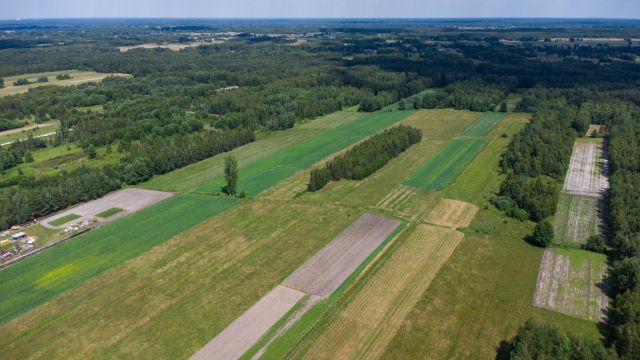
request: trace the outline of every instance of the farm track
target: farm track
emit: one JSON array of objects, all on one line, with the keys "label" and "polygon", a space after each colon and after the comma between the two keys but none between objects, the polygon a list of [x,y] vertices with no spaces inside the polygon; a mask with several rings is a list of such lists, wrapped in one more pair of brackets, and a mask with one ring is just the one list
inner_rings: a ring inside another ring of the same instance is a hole
[{"label": "farm track", "polygon": [[462,233],[430,225],[418,225],[404,240],[400,242],[389,258],[379,265],[354,296],[330,323],[310,349],[303,357],[308,359],[325,358],[378,358],[395,334],[410,311],[462,239]]}]

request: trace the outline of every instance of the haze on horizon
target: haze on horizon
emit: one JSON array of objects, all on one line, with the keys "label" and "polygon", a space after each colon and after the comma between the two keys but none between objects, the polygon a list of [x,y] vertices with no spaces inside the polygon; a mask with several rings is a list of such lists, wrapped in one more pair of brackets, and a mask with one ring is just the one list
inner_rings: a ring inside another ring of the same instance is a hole
[{"label": "haze on horizon", "polygon": [[464,18],[493,17],[534,18],[616,18],[632,19],[640,18],[640,0],[524,0],[520,1],[506,0],[400,0],[396,1],[374,0],[327,0],[323,1],[297,0],[238,0],[231,2],[220,0],[113,0],[107,2],[98,0],[0,0],[0,19],[61,18]]}]

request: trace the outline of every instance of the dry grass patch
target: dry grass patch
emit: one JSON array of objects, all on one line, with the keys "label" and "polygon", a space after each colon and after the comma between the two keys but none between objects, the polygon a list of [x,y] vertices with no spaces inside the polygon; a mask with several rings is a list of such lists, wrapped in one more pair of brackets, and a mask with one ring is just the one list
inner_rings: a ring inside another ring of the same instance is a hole
[{"label": "dry grass patch", "polygon": [[412,220],[416,220],[422,217],[424,213],[436,203],[440,197],[439,193],[423,189],[420,189],[405,185],[399,185],[386,195],[376,206],[393,213],[404,218]]},{"label": "dry grass patch", "polygon": [[440,226],[452,228],[463,228],[469,226],[479,210],[477,206],[463,201],[448,199],[442,199],[434,209],[427,215],[426,220],[429,223]]},{"label": "dry grass patch", "polygon": [[595,133],[600,134],[602,134],[605,129],[604,125],[602,125],[590,124],[588,129],[586,133],[586,136],[591,136]]},{"label": "dry grass patch", "polygon": [[382,353],[422,294],[426,291],[435,275],[453,252],[463,237],[463,233],[429,225],[418,225],[404,235],[391,252],[387,258],[376,266],[370,276],[364,280],[344,308],[331,319],[310,347],[304,358],[378,358]]},{"label": "dry grass patch", "polygon": [[484,113],[449,109],[424,109],[418,111],[401,122],[402,124],[412,126],[421,129],[423,133],[423,138],[428,139],[450,139],[460,134]]}]

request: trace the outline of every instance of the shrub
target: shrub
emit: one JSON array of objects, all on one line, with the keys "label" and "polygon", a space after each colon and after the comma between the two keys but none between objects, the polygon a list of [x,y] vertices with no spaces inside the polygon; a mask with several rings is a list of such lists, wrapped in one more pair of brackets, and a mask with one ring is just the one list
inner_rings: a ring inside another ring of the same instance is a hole
[{"label": "shrub", "polygon": [[537,245],[542,247],[546,247],[552,243],[554,237],[554,233],[553,226],[547,221],[543,221],[538,223],[535,228],[531,238],[533,243]]},{"label": "shrub", "polygon": [[605,251],[605,246],[604,239],[599,235],[591,235],[587,240],[586,244],[583,245],[583,249],[599,253],[604,253]]}]

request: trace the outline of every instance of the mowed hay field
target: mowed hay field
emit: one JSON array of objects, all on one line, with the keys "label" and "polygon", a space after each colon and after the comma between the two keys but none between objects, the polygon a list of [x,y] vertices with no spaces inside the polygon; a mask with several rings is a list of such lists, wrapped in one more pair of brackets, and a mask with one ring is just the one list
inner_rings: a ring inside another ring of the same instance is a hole
[{"label": "mowed hay field", "polygon": [[375,358],[379,357],[407,315],[461,240],[463,233],[429,225],[414,225],[404,233],[394,244],[389,254],[379,261],[365,278],[361,280],[354,291],[341,302],[340,309],[320,327],[308,336],[305,343],[301,344],[298,353],[292,356],[311,359],[342,358]]},{"label": "mowed hay field", "polygon": [[450,139],[460,135],[479,118],[483,116],[483,113],[462,110],[444,109],[421,109],[401,122],[405,125],[421,129],[423,133],[423,138],[428,139]]},{"label": "mowed hay field", "polygon": [[594,197],[574,195],[565,193],[561,193],[559,199],[555,216],[553,221],[555,237],[554,242],[561,245],[576,246],[586,243],[588,237],[592,235],[596,235],[600,233],[601,222],[598,205],[600,200]]},{"label": "mowed hay field", "polygon": [[534,305],[592,321],[597,322],[602,320],[606,311],[608,303],[605,281],[607,267],[605,255],[577,249],[550,248],[545,250],[544,256],[540,266],[540,270],[534,300]]},{"label": "mowed hay field", "polygon": [[479,210],[478,206],[458,200],[444,199],[426,216],[426,221],[431,224],[443,227],[454,228],[452,229],[468,227]]},{"label": "mowed hay field", "polygon": [[56,358],[75,359],[98,358],[141,358],[166,359],[187,358],[203,346],[362,214],[359,210],[341,207],[286,203],[262,200],[245,200],[239,205],[202,223],[141,255],[103,274],[0,327],[0,345],[6,358],[26,357],[45,359]]},{"label": "mowed hay field", "polygon": [[[50,85],[64,86],[75,85],[91,82],[98,82],[109,76],[127,77],[131,75],[116,73],[101,73],[90,71],[69,70],[67,71],[60,71],[40,73],[34,73],[8,77],[4,77],[5,88],[0,89],[0,97],[4,96],[13,95],[26,92],[31,88]],[[19,79],[25,79],[34,83],[20,86],[14,86],[13,83]],[[69,74],[72,79],[62,80],[57,80],[56,76],[60,74]],[[38,77],[48,77],[49,82],[39,83],[35,83]]]},{"label": "mowed hay field", "polygon": [[204,220],[236,204],[238,200],[188,195],[179,195],[171,198],[118,221],[102,227],[50,249],[38,255],[21,261],[0,272],[0,324],[18,315],[37,306],[99,274],[127,260],[135,257]]}]

